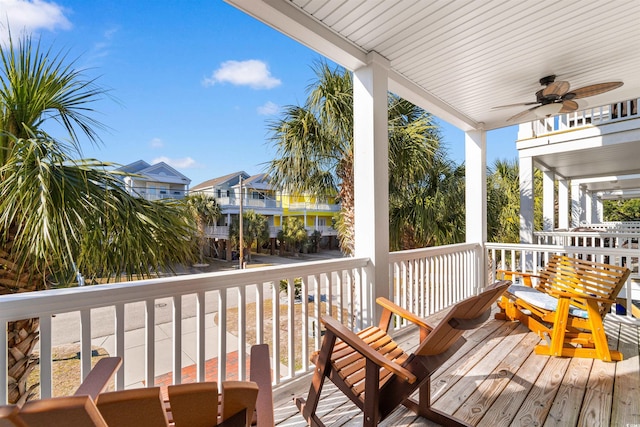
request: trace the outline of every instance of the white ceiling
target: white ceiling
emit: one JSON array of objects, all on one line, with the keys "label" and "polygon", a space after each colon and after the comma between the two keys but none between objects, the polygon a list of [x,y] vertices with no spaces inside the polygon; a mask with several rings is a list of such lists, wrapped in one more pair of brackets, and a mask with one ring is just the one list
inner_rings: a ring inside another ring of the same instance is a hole
[{"label": "white ceiling", "polygon": [[[610,81],[623,81],[625,86],[607,93],[579,100],[580,107],[603,105],[640,96],[640,1],[634,0],[352,0],[225,0],[231,4],[315,50],[332,60],[352,70],[366,64],[368,52],[374,51],[388,60],[390,65],[389,89],[463,130],[499,128],[515,124],[506,120],[528,107],[494,108],[502,105],[535,101],[535,92],[542,88],[538,79],[552,74],[571,83],[572,88]],[[615,174],[615,162],[636,154],[635,146],[629,146],[631,152],[621,152],[600,175]],[[581,159],[582,167],[575,176],[589,175],[584,162],[597,166],[598,156]],[[640,172],[640,165],[627,172]]]}]

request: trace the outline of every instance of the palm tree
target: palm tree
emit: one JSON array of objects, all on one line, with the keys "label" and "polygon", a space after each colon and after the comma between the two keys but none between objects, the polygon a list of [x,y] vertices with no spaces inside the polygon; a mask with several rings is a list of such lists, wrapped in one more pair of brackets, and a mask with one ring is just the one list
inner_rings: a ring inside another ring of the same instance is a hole
[{"label": "palm tree", "polygon": [[286,244],[288,250],[292,251],[295,257],[299,256],[301,245],[305,243],[308,239],[308,234],[303,222],[300,218],[292,217],[286,217],[281,230],[278,234],[278,239]]},{"label": "palm tree", "polygon": [[214,222],[221,216],[221,209],[213,196],[202,193],[196,193],[186,197],[184,200],[187,210],[196,223],[196,227],[198,232],[199,260],[201,264],[204,262],[204,248],[206,241],[205,226]]},{"label": "palm tree", "polygon": [[[288,106],[282,118],[271,124],[272,140],[276,148],[276,157],[269,164],[269,173],[275,186],[291,193],[312,194],[323,199],[338,196],[341,206],[341,213],[336,223],[342,252],[349,254],[353,252],[354,199],[353,190],[353,89],[351,73],[341,68],[332,69],[324,61],[315,67],[317,80],[309,89],[309,94],[304,106]],[[436,152],[439,146],[440,136],[430,115],[409,102],[389,94],[389,146],[390,198],[396,193],[405,191],[406,186],[422,180],[434,161]]]},{"label": "palm tree", "polygon": [[[244,245],[243,249],[249,248],[248,255],[248,261],[251,262],[251,248],[255,240],[256,246],[258,248],[261,241],[266,241],[269,237],[269,230],[266,216],[258,214],[252,210],[243,212],[243,241]],[[239,247],[239,224],[236,218],[234,218],[229,231],[231,243],[234,245]]]},{"label": "palm tree", "polygon": [[[151,203],[128,195],[123,189],[117,175],[108,169],[112,165],[94,160],[74,160],[69,152],[80,152],[80,135],[95,143],[99,141],[96,130],[102,126],[89,115],[93,112],[91,104],[105,96],[105,91],[67,64],[65,55],[42,50],[26,36],[15,46],[12,39],[0,52],[0,207],[0,294],[29,291],[72,284],[80,272],[93,279],[120,280],[124,277],[146,277],[190,258],[193,249],[187,236],[193,235],[193,228],[185,219],[184,210],[177,205]],[[26,319],[9,323],[8,367],[12,380],[9,386],[9,402],[22,403],[32,395],[32,389],[27,389],[27,378],[37,362],[32,351],[38,340],[38,319]],[[58,122],[65,131],[69,142],[63,143],[44,131],[45,124],[52,120]]]},{"label": "palm tree", "polygon": [[[256,244],[256,252],[259,253],[260,243],[269,239],[269,229],[266,217],[257,213],[252,210],[250,210],[243,213],[243,237],[247,243],[247,247],[250,249],[253,245],[254,240]],[[251,252],[249,249],[249,261],[251,261]]]}]

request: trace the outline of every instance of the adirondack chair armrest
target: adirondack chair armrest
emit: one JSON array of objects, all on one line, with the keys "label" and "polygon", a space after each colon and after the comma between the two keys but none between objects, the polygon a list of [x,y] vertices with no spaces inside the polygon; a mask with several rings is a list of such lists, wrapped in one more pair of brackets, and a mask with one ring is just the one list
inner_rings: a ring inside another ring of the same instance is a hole
[{"label": "adirondack chair armrest", "polygon": [[382,308],[391,312],[415,324],[421,328],[431,331],[434,328],[426,322],[423,318],[419,317],[405,309],[397,305],[391,301],[383,297],[378,297],[376,300],[377,304],[381,306]]},{"label": "adirondack chair armrest", "polygon": [[74,394],[75,395],[89,395],[94,402],[100,393],[106,389],[110,380],[120,367],[122,364],[122,357],[107,357],[100,359],[87,375]]},{"label": "adirondack chair armrest", "polygon": [[498,269],[496,272],[497,276],[505,280],[512,280],[516,277],[521,277],[523,280],[523,284],[530,287],[534,287],[533,286],[531,278],[538,278],[538,279],[542,278],[541,276],[536,274],[523,272],[506,270],[502,269]]},{"label": "adirondack chair armrest", "polygon": [[377,365],[386,369],[403,379],[412,384],[417,380],[416,376],[408,370],[396,363],[384,357],[370,347],[356,334],[331,317],[322,317],[322,322],[326,328],[334,334],[340,339],[358,352],[363,356]]}]

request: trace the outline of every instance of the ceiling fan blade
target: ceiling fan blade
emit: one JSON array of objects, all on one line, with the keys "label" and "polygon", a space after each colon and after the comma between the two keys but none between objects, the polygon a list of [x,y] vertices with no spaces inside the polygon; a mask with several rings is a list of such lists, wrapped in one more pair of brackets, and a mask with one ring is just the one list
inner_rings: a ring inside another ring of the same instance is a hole
[{"label": "ceiling fan blade", "polygon": [[572,112],[578,110],[579,106],[577,102],[570,100],[566,100],[562,102],[562,109],[558,112],[561,113],[567,113]]},{"label": "ceiling fan blade", "polygon": [[542,95],[545,97],[553,95],[557,96],[561,96],[568,92],[570,88],[569,82],[565,81],[558,81],[549,83],[547,87],[542,90]]},{"label": "ceiling fan blade", "polygon": [[523,103],[520,103],[504,105],[493,107],[492,106],[492,110],[505,108],[518,107],[533,105],[536,105],[540,103],[538,102],[527,102]]},{"label": "ceiling fan blade", "polygon": [[508,122],[512,122],[520,119],[525,117],[533,112],[532,111],[539,107],[537,106],[530,108],[519,113],[511,117],[506,120]]},{"label": "ceiling fan blade", "polygon": [[625,83],[621,82],[606,82],[582,87],[572,91],[568,93],[574,95],[571,99],[579,98],[583,98],[600,94],[609,91],[613,90],[620,87]]}]

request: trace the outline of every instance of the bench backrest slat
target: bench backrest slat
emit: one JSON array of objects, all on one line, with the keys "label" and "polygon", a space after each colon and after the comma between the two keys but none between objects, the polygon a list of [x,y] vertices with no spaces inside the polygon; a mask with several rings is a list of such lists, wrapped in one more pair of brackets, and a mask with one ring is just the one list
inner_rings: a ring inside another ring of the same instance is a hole
[{"label": "bench backrest slat", "polygon": [[[604,299],[598,303],[601,317],[610,311],[612,302],[623,287],[630,273],[629,268],[568,257],[568,256],[555,254],[549,260],[544,270],[539,273],[541,278],[537,286],[544,292],[566,292],[587,295]],[[572,299],[571,304],[586,310],[585,300]]]}]

